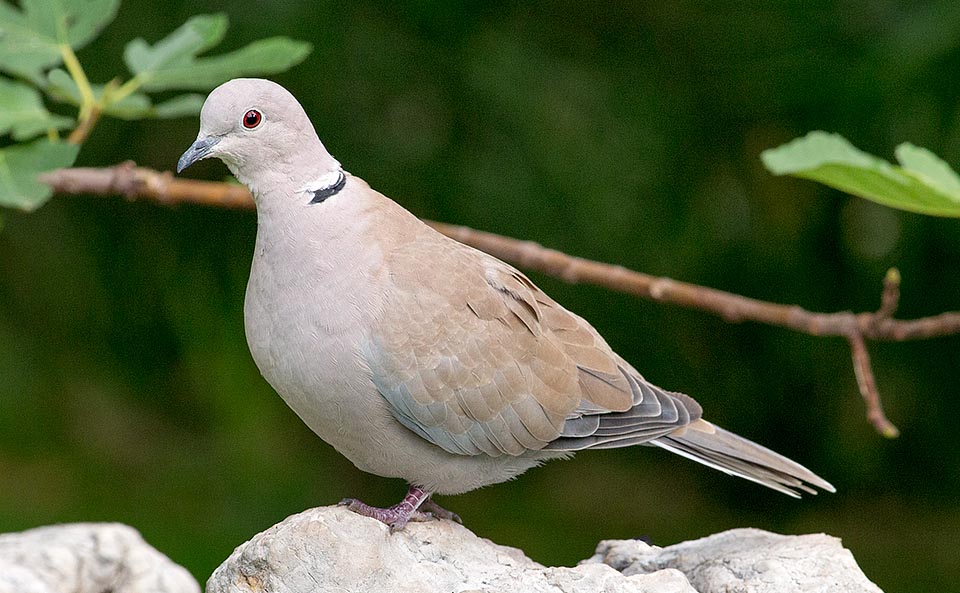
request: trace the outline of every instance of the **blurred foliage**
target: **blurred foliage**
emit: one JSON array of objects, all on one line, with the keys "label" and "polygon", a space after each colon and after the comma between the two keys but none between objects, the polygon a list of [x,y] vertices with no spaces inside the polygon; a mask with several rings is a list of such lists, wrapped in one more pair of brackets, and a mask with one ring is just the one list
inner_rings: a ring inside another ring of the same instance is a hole
[{"label": "blurred foliage", "polygon": [[[810,183],[768,174],[757,155],[813,129],[832,129],[872,154],[889,154],[902,138],[927,147],[950,163],[960,163],[960,88],[952,75],[960,66],[960,4],[946,1],[638,2],[473,3],[433,0],[257,3],[242,0],[230,5],[231,32],[221,44],[229,52],[267,34],[311,40],[316,49],[298,68],[274,78],[299,96],[329,150],[350,170],[419,215],[537,241],[567,252],[757,297],[826,311],[875,309],[884,272],[894,265],[903,273],[901,317],[916,317],[959,308],[960,224],[896,211]],[[203,581],[236,545],[291,513],[351,496],[389,505],[403,496],[404,484],[363,474],[310,433],[261,379],[246,350],[241,307],[256,226],[254,215],[187,207],[172,209],[114,199],[63,197],[30,215],[6,211],[0,241],[0,532],[67,520],[125,521]],[[903,431],[894,442],[878,437],[864,420],[846,344],[755,325],[730,325],[712,317],[539,276],[534,280],[564,305],[587,318],[653,382],[697,396],[710,419],[796,459],[835,483],[840,492],[796,501],[662,452],[644,448],[588,453],[529,472],[518,480],[440,501],[482,536],[523,549],[541,563],[571,563],[589,555],[598,539],[646,535],[663,545],[742,525],[788,533],[825,532],[841,537],[870,577],[887,591],[940,591],[960,573],[960,442],[955,429],[960,338],[870,346],[888,415]],[[169,170],[197,134],[196,120],[130,121],[103,119],[77,159],[95,167],[130,159],[146,166]],[[218,10],[213,2],[161,3],[132,0],[122,5],[114,22],[77,54],[92,80],[110,80],[120,69],[127,39],[160,39],[196,13]],[[222,179],[223,165],[203,161],[193,175]]]},{"label": "blurred foliage", "polygon": [[[39,173],[73,164],[78,153],[77,145],[84,142],[102,114],[126,119],[169,118],[198,114],[203,101],[201,94],[180,94],[155,105],[144,91],[209,90],[229,79],[243,75],[276,74],[302,61],[311,50],[310,44],[281,37],[260,40],[230,53],[209,57],[196,57],[220,43],[226,34],[229,19],[223,14],[195,16],[152,47],[140,37],[128,43],[123,51],[124,62],[133,76],[123,84],[116,76],[107,84],[91,84],[74,51],[90,43],[116,16],[120,0],[21,0],[19,7],[0,1],[0,71],[23,80],[19,81],[0,76],[0,137],[9,133],[16,143],[46,134],[46,138],[18,145],[0,146],[0,205],[32,211],[50,198],[51,190],[36,180]],[[53,100],[78,107],[76,118],[52,113],[44,105],[41,91]],[[59,136],[61,130],[74,130],[65,143]]]},{"label": "blurred foliage", "polygon": [[777,175],[790,175],[814,180],[885,205],[909,211],[933,215],[960,217],[960,179],[950,166],[928,150],[906,143],[896,146],[896,156],[902,166],[898,167],[856,148],[842,136],[815,131],[779,147],[761,152],[761,159],[768,170]]},{"label": "blurred foliage", "polygon": [[0,149],[0,206],[14,207],[29,210],[37,207],[50,197],[51,192],[49,188],[37,181],[37,175],[42,172],[61,167],[69,167],[74,161],[79,151],[78,145],[61,142],[53,142],[44,139],[26,144],[11,145]]}]

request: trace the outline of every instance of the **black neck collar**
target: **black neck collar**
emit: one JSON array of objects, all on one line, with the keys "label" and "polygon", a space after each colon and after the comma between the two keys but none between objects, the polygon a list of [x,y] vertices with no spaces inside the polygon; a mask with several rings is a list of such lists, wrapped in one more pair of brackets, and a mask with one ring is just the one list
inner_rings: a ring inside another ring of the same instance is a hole
[{"label": "black neck collar", "polygon": [[340,192],[346,184],[346,178],[342,170],[339,170],[336,181],[331,185],[312,191],[313,197],[310,202],[310,204],[317,204],[321,203]]}]

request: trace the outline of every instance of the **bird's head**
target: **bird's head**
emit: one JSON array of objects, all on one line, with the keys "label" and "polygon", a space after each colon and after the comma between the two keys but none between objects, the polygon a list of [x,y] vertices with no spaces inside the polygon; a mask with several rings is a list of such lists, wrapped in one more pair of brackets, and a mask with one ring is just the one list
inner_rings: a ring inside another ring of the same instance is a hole
[{"label": "bird's head", "polygon": [[213,157],[222,160],[237,178],[252,189],[264,181],[264,175],[291,178],[294,171],[307,171],[313,176],[339,169],[339,164],[327,152],[318,138],[311,122],[296,98],[279,84],[264,79],[234,79],[223,84],[212,91],[205,101],[200,114],[200,129],[196,140],[183,154],[178,161],[177,172],[181,172],[196,161]]}]

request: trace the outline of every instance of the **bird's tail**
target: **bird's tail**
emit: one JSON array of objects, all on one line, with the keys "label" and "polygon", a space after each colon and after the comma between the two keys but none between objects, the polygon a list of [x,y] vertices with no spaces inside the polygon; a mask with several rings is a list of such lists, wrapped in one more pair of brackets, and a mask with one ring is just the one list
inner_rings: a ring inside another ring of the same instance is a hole
[{"label": "bird's tail", "polygon": [[703,420],[698,420],[681,431],[652,440],[649,444],[655,445],[723,472],[750,480],[799,499],[799,490],[814,494],[818,493],[813,487],[832,492],[836,492],[832,485],[801,465],[764,447]]}]

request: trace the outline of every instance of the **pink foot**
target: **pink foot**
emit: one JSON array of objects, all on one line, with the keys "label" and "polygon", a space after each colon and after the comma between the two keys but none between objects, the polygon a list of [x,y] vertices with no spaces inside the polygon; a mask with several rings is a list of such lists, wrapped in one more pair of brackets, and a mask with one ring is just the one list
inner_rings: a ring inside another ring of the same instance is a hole
[{"label": "pink foot", "polygon": [[457,514],[442,507],[430,498],[429,498],[421,504],[420,511],[424,514],[434,518],[448,520],[455,522],[459,524],[463,524],[462,518]]},{"label": "pink foot", "polygon": [[411,521],[424,521],[433,518],[447,519],[462,523],[459,516],[441,507],[430,499],[431,493],[424,491],[420,486],[411,486],[407,494],[401,502],[388,508],[373,507],[357,499],[349,498],[341,500],[339,505],[346,506],[352,511],[364,516],[376,519],[389,526],[391,532],[401,530]]}]

